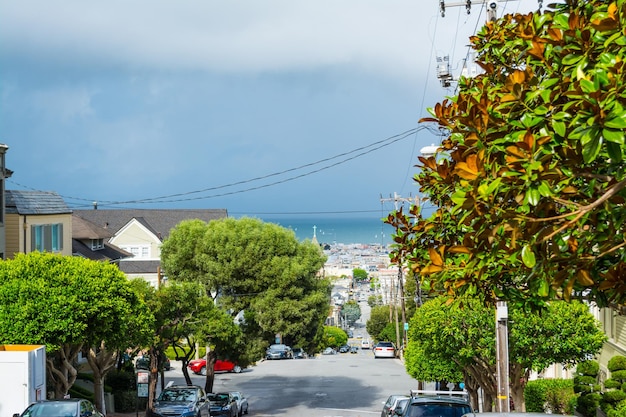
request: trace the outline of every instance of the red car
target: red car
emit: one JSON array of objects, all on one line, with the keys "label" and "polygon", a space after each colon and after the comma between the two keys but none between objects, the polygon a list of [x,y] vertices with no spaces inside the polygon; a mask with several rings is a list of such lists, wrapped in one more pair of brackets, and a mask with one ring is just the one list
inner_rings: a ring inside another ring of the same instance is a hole
[{"label": "red car", "polygon": [[[214,372],[230,372],[239,373],[243,370],[240,366],[228,360],[223,360],[217,359],[214,366]],[[203,358],[190,361],[187,366],[193,373],[202,375],[206,375],[206,359]]]}]

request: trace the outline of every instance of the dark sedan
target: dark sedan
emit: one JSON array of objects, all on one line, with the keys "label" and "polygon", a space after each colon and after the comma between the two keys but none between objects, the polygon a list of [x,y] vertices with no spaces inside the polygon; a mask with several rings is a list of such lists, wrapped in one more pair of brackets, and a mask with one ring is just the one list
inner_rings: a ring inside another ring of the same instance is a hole
[{"label": "dark sedan", "polygon": [[13,417],[49,416],[79,417],[88,415],[92,417],[104,417],[101,413],[97,411],[93,404],[89,401],[84,399],[72,398],[73,399],[41,401],[34,403],[28,406],[22,414],[14,414]]},{"label": "dark sedan", "polygon": [[270,360],[275,359],[293,359],[293,353],[291,347],[283,344],[274,344],[269,347],[266,352],[266,359]]},{"label": "dark sedan", "polygon": [[153,408],[146,411],[146,417],[207,417],[210,415],[209,410],[209,402],[203,389],[198,386],[191,386],[182,385],[178,386],[172,386],[165,388],[154,402]]},{"label": "dark sedan", "polygon": [[208,397],[210,405],[210,416],[218,416],[237,417],[239,413],[237,402],[236,398],[230,393],[209,393]]}]

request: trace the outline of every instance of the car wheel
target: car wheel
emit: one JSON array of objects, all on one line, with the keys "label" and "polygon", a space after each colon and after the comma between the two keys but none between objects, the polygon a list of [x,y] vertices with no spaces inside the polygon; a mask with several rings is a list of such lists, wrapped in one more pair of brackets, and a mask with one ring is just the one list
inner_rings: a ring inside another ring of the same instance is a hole
[{"label": "car wheel", "polygon": [[206,376],[206,366],[202,367],[200,371],[200,375]]},{"label": "car wheel", "polygon": [[236,373],[240,373],[242,372],[242,368],[238,365],[237,365],[233,368],[233,372]]},{"label": "car wheel", "polygon": [[248,407],[247,405],[244,411],[244,415],[245,413],[247,416],[248,412]]}]

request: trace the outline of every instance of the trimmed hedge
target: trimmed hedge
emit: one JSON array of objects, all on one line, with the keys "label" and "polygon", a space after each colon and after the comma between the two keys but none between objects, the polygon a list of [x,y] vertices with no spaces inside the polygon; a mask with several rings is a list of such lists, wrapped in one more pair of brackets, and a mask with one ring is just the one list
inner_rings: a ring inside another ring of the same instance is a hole
[{"label": "trimmed hedge", "polygon": [[526,386],[524,392],[524,398],[527,412],[539,412],[543,413],[548,412],[555,414],[574,414],[573,408],[576,402],[572,379],[542,379],[537,380],[529,381]]}]

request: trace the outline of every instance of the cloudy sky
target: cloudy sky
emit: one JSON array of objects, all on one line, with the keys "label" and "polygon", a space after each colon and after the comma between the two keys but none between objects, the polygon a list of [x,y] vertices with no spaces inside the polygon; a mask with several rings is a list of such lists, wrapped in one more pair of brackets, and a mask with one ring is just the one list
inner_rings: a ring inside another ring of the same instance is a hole
[{"label": "cloudy sky", "polygon": [[[440,16],[438,0],[315,0],[266,0],[260,1],[166,0],[0,0],[0,143],[8,144],[7,165],[15,173],[7,183],[7,189],[57,191],[72,208],[88,208],[96,200],[101,208],[226,208],[231,216],[306,213],[347,213],[354,216],[394,209],[392,202],[380,202],[395,193],[406,198],[418,191],[411,181],[420,149],[440,139],[418,121],[431,106],[454,92],[441,86],[436,76],[436,57],[449,55],[452,71],[458,75],[467,52],[468,37],[485,21],[485,6],[475,1],[469,16],[464,7],[447,7],[445,17]],[[537,0],[498,2],[499,14],[536,10]]]}]

